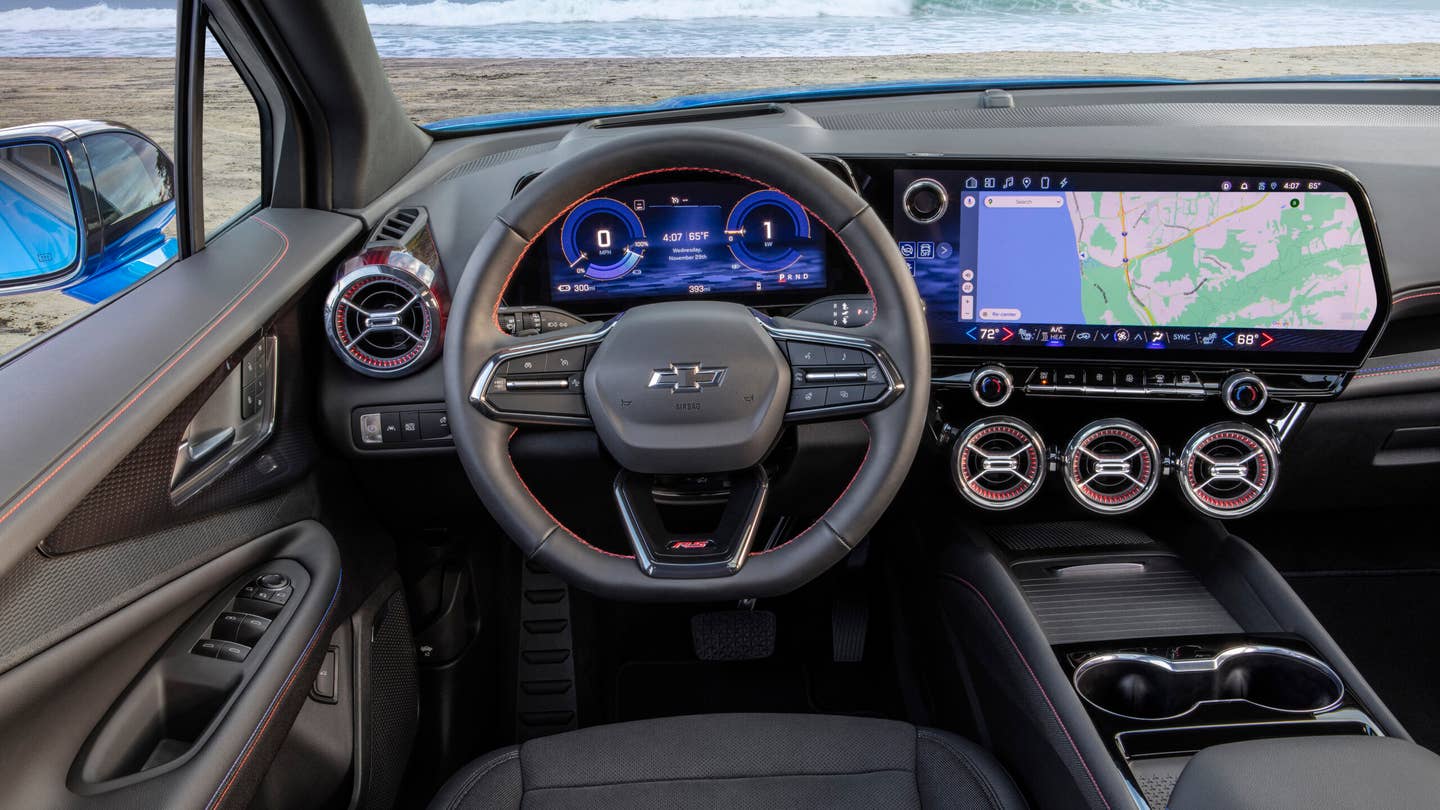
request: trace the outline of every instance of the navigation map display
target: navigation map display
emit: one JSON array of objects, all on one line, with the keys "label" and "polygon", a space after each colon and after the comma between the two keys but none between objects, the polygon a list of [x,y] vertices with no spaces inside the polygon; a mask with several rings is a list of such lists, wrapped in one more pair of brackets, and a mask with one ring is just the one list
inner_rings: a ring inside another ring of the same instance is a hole
[{"label": "navigation map display", "polygon": [[948,191],[944,216],[922,226],[907,218],[897,199],[896,235],[926,300],[935,343],[1103,349],[1172,349],[1347,353],[1359,347],[1377,314],[1377,289],[1365,232],[1354,200],[1344,189],[1325,180],[1284,177],[1073,173],[990,169],[973,171],[897,171],[896,188],[900,192],[924,177],[937,181]]}]

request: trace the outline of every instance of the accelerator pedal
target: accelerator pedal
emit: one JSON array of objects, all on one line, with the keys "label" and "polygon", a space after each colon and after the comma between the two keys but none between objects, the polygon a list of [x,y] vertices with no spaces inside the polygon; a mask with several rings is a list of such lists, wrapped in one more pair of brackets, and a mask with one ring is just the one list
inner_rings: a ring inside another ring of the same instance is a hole
[{"label": "accelerator pedal", "polygon": [[774,613],[766,610],[741,609],[700,613],[693,616],[691,622],[692,640],[696,657],[703,661],[724,662],[754,660],[771,657],[775,649],[776,617]]}]

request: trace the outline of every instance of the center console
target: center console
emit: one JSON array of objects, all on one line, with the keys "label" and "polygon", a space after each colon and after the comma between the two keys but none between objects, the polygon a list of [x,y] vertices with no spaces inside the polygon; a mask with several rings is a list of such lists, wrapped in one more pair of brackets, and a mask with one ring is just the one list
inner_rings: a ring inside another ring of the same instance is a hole
[{"label": "center console", "polygon": [[1125,518],[1043,522],[1014,521],[1009,514],[956,520],[949,535],[928,528],[926,566],[937,566],[944,645],[955,650],[953,683],[964,683],[964,706],[1005,763],[1025,772],[1039,806],[1166,808],[1181,775],[1198,753],[1233,744],[1332,738],[1407,738],[1404,730],[1280,575],[1250,545],[1213,520],[1196,515],[1142,512]]}]

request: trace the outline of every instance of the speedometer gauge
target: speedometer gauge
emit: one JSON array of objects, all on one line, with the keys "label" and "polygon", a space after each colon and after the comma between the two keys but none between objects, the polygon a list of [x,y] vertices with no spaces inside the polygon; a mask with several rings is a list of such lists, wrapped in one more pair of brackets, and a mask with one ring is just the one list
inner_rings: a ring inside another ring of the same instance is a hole
[{"label": "speedometer gauge", "polygon": [[575,273],[597,281],[607,281],[621,278],[634,270],[648,246],[643,225],[638,216],[625,204],[611,198],[595,198],[583,202],[570,212],[562,224],[561,241],[565,260]]},{"label": "speedometer gauge", "polygon": [[766,189],[751,193],[740,200],[731,210],[726,223],[725,232],[731,253],[742,265],[754,270],[771,272],[784,270],[794,264],[801,256],[794,244],[810,239],[811,232],[810,220],[804,209],[791,197],[773,189]]}]

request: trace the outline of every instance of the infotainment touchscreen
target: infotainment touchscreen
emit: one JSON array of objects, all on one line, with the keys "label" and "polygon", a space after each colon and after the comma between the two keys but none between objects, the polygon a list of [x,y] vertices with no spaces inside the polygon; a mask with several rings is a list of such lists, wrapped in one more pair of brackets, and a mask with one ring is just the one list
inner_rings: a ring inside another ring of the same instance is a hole
[{"label": "infotainment touchscreen", "polygon": [[1114,173],[992,168],[896,172],[895,234],[926,303],[934,342],[942,345],[1017,346],[1043,350],[1084,350],[1102,356],[1128,350],[1254,351],[1283,355],[1309,353],[1343,356],[1360,348],[1378,315],[1376,268],[1355,198],[1333,180],[1282,176]]},{"label": "infotainment touchscreen", "polygon": [[549,234],[547,246],[551,300],[557,303],[574,300],[682,297],[825,289],[825,235],[800,204],[782,192],[739,182],[699,180],[693,182],[635,183],[619,186],[577,204]]}]

